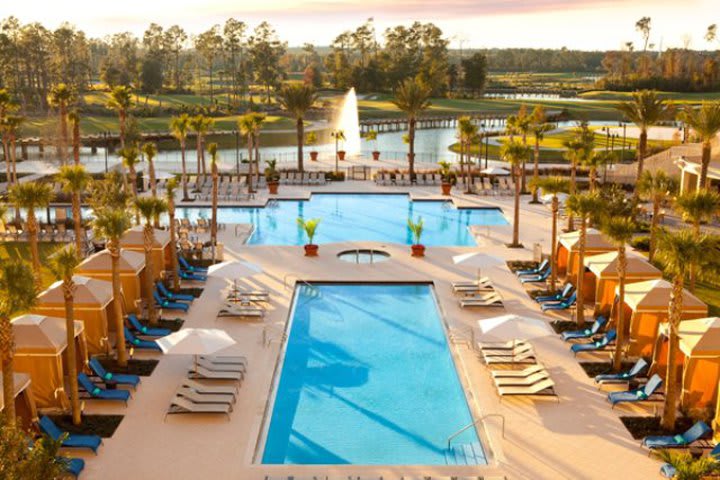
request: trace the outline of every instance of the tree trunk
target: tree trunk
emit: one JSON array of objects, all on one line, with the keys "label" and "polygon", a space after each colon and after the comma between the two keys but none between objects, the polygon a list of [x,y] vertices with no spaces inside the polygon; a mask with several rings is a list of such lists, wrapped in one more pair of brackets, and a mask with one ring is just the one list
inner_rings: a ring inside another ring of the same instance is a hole
[{"label": "tree trunk", "polygon": [[248,177],[247,181],[248,187],[248,194],[253,194],[253,188],[252,184],[253,178],[253,146],[252,133],[249,132],[248,135]]},{"label": "tree trunk", "polygon": [[[120,253],[119,240],[116,239],[108,242],[108,247],[111,257],[111,268],[113,296],[113,313],[115,317],[115,322],[117,340],[116,345],[118,364],[123,367],[127,365],[127,353],[125,347],[126,342],[124,332],[123,311],[121,303],[122,299],[119,261],[120,259]],[[148,300],[151,304],[153,301],[152,296]],[[146,277],[147,275],[147,267],[146,269]]]},{"label": "tree trunk", "polygon": [[697,189],[708,188],[710,184],[708,177],[708,171],[709,165],[711,158],[711,144],[709,140],[702,143],[702,160],[700,177],[698,182]]},{"label": "tree trunk", "polygon": [[[571,172],[570,191],[570,195],[574,195],[576,192],[576,163],[574,159],[571,162]],[[574,231],[574,218],[572,214],[568,214],[568,218],[567,231],[569,232]]]},{"label": "tree trunk", "polygon": [[119,112],[119,121],[120,137],[121,149],[125,148],[126,123],[126,113],[122,108]]},{"label": "tree trunk", "polygon": [[180,288],[180,284],[177,248],[176,247],[177,243],[175,219],[175,207],[173,199],[169,199],[168,204],[169,225],[170,241],[173,248],[170,249],[171,255],[171,260],[173,276],[173,291],[178,292]]},{"label": "tree trunk", "polygon": [[465,187],[465,191],[469,190],[468,189],[467,180],[465,176],[464,161],[464,143],[461,139],[460,144],[460,154],[459,158],[460,168],[460,172],[462,180],[463,186]]},{"label": "tree trunk", "polygon": [[578,258],[578,270],[576,284],[576,317],[578,328],[583,328],[585,323],[584,308],[584,293],[583,289],[584,277],[584,261],[586,244],[587,224],[587,219],[583,217],[581,220],[581,227],[579,239]]},{"label": "tree trunk", "polygon": [[212,202],[211,225],[211,231],[210,231],[212,251],[212,263],[215,264],[215,259],[217,243],[217,220],[218,198],[218,171],[216,163],[212,162],[211,168],[212,172]]},{"label": "tree trunk", "polygon": [[84,256],[84,229],[82,223],[80,193],[76,192],[72,194],[72,210],[74,223],[75,239],[77,253],[82,259]]},{"label": "tree trunk", "polygon": [[204,144],[205,138],[204,140],[204,135],[200,135],[199,138],[200,157],[202,169],[203,179],[204,181],[206,174],[207,176],[207,169],[205,155]]},{"label": "tree trunk", "polygon": [[181,153],[182,173],[181,177],[183,192],[183,201],[189,201],[188,182],[186,166],[186,147],[184,139],[181,143]]},{"label": "tree trunk", "polygon": [[202,171],[201,160],[201,138],[199,132],[196,137],[196,172],[197,174],[196,179],[195,190],[199,190],[199,181],[201,177],[201,172],[203,175],[202,177],[204,181],[204,172]]},{"label": "tree trunk", "polygon": [[73,121],[73,157],[75,165],[80,165],[80,122],[78,118],[77,121]]},{"label": "tree trunk", "polygon": [[63,289],[65,308],[66,329],[67,343],[67,364],[70,389],[70,395],[72,419],[74,425],[79,425],[81,422],[81,413],[78,389],[78,377],[75,342],[74,327],[74,292],[75,286],[71,277],[63,279]]},{"label": "tree trunk", "polygon": [[668,339],[667,369],[665,381],[665,401],[661,423],[662,427],[670,431],[674,430],[676,417],[677,391],[677,365],[678,341],[677,332],[681,319],[683,304],[683,280],[682,275],[674,276],[672,290],[669,307],[669,321],[670,331]]},{"label": "tree trunk", "polygon": [[618,261],[617,265],[618,281],[618,312],[616,328],[617,336],[616,347],[613,356],[613,370],[618,373],[622,367],[622,362],[624,354],[623,349],[626,343],[625,334],[626,331],[624,310],[625,288],[627,263],[625,246],[623,244],[618,250]]},{"label": "tree trunk", "polygon": [[415,137],[416,119],[412,117],[409,120],[409,130],[408,134],[409,144],[409,156],[408,160],[409,164],[409,171],[410,181],[412,182],[414,178],[414,166],[415,156],[414,147]]},{"label": "tree trunk", "polygon": [[153,159],[148,158],[148,170],[149,180],[151,192],[153,197],[157,197],[157,189],[155,172],[154,163]]},{"label": "tree trunk", "polygon": [[552,221],[551,254],[551,263],[550,267],[551,279],[550,289],[552,294],[556,292],[557,276],[557,229],[559,205],[559,201],[557,195],[553,195],[552,202]]},{"label": "tree trunk", "polygon": [[[637,179],[640,179],[643,171],[644,163],[644,159],[646,155],[647,143],[647,129],[643,127],[641,129],[637,154],[638,163],[637,172]],[[637,188],[635,191],[635,196],[639,195]]]},{"label": "tree trunk", "polygon": [[37,220],[33,209],[28,209],[27,216],[27,228],[32,260],[33,270],[36,285],[39,289],[42,287],[41,270],[41,263],[38,244],[38,229]]},{"label": "tree trunk", "polygon": [[[14,398],[14,369],[13,365],[14,343],[12,327],[8,317],[2,317],[0,320],[0,353],[2,357],[3,391],[3,399]],[[5,400],[4,412],[7,421],[13,424],[15,423],[15,406],[14,401],[9,401]]]},{"label": "tree trunk", "polygon": [[5,161],[6,165],[6,181],[8,185],[12,185],[12,177],[11,162],[9,154],[8,140],[5,138],[2,139],[3,151],[3,157]]},{"label": "tree trunk", "polygon": [[[535,137],[534,154],[534,162],[533,181],[537,182],[539,178],[539,168],[540,146],[540,141],[539,137]],[[531,203],[538,203],[538,188],[534,188],[533,190]],[[554,290],[554,284],[553,287]]]},{"label": "tree trunk", "polygon": [[[689,271],[689,286],[688,290],[692,293],[695,292],[697,276],[697,269],[695,265],[691,265]],[[695,238],[699,238],[701,234],[701,230],[700,223],[696,222],[693,226],[693,230],[694,232]]]},{"label": "tree trunk", "polygon": [[518,166],[513,167],[515,180],[514,210],[513,233],[512,247],[520,247],[519,236],[519,225],[520,217],[519,215],[521,182],[519,177]]},{"label": "tree trunk", "polygon": [[154,288],[154,265],[152,251],[154,243],[154,234],[153,229],[148,218],[144,230],[144,245],[146,265],[146,272],[145,279],[146,289],[149,293],[150,297],[148,301],[148,320],[151,325],[157,325],[158,322],[157,313],[154,300],[151,293]]},{"label": "tree trunk", "polygon": [[658,225],[659,219],[660,201],[656,198],[653,202],[653,215],[651,220],[650,239],[648,261],[652,262],[654,258],[656,248]]},{"label": "tree trunk", "polygon": [[60,154],[61,165],[65,165],[67,161],[68,130],[67,129],[67,116],[66,107],[63,105],[61,105],[59,110],[60,118],[60,132],[61,156]]},{"label": "tree trunk", "polygon": [[[133,195],[133,199],[135,202],[138,198],[137,180],[137,176],[134,167],[131,167],[129,174],[131,185],[131,190]],[[135,208],[135,224],[138,225],[140,224],[140,216],[139,211]]]},{"label": "tree trunk", "polygon": [[304,127],[303,118],[298,118],[296,123],[297,127],[298,157],[298,170],[302,173],[304,170],[303,147]]},{"label": "tree trunk", "polygon": [[12,184],[14,185],[18,183],[18,180],[16,168],[17,163],[16,150],[16,138],[14,134],[10,138],[10,159],[12,167]]}]

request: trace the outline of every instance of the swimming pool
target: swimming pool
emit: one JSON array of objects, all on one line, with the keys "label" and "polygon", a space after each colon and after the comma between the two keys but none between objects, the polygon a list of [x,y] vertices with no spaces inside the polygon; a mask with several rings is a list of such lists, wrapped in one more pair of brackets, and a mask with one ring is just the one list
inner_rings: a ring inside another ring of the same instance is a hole
[{"label": "swimming pool", "polygon": [[[448,437],[473,420],[450,352],[442,322],[431,287],[426,284],[319,284],[299,286],[296,291],[284,360],[277,385],[261,460],[263,464],[443,465],[459,463],[446,454]],[[452,443],[472,447],[477,453],[468,464],[487,464],[476,430],[470,428]]]},{"label": "swimming pool", "polygon": [[[407,224],[408,219],[422,217],[425,223],[422,243],[428,246],[472,246],[476,244],[468,229],[469,225],[506,225],[507,221],[499,209],[456,209],[451,202],[435,201],[411,201],[407,195],[383,194],[313,194],[309,201],[280,200],[264,208],[223,207],[218,210],[218,221],[222,223],[253,223],[255,230],[247,243],[261,245],[304,245],[307,239],[297,224],[297,218],[321,218],[314,244],[348,241],[373,241],[411,244],[413,239]],[[187,207],[177,209],[177,217],[194,221],[198,218],[210,218],[210,208]]]}]

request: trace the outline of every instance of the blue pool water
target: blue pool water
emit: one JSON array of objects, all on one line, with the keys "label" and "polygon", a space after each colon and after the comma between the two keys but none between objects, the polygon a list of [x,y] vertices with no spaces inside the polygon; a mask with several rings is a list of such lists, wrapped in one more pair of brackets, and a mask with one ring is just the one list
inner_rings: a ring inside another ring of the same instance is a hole
[{"label": "blue pool water", "polygon": [[[472,421],[467,402],[454,365],[431,287],[427,285],[376,285],[329,285],[303,286],[296,292],[293,316],[262,458],[264,464],[444,465],[447,437]],[[452,443],[479,443],[477,434],[471,427]],[[486,463],[481,449],[481,463]]]},{"label": "blue pool water", "polygon": [[[276,245],[302,245],[307,243],[303,232],[297,224],[297,218],[321,218],[314,244],[348,241],[373,241],[411,244],[413,239],[407,224],[408,219],[422,217],[425,223],[425,230],[422,237],[422,243],[428,246],[472,246],[476,244],[467,228],[471,225],[504,225],[508,223],[499,209],[455,209],[450,202],[412,202],[407,195],[349,194],[313,194],[310,201],[279,201],[273,207],[257,208],[224,207],[219,209],[218,217],[220,223],[253,223],[256,231],[247,244]],[[188,218],[194,221],[199,217],[210,218],[210,208],[180,208],[177,212],[178,218]]]}]

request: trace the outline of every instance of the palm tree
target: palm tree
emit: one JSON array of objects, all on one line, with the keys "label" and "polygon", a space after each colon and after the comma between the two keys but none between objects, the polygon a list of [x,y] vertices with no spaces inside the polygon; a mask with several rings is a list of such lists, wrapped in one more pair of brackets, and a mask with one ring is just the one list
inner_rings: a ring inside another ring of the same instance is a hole
[{"label": "palm tree", "polygon": [[[603,233],[614,243],[617,248],[618,300],[617,305],[624,305],[625,295],[626,273],[627,269],[626,246],[632,239],[637,227],[634,221],[631,217],[610,217],[604,223],[602,227]],[[624,308],[620,307],[618,311],[617,321],[616,325],[617,337],[616,347],[613,356],[613,368],[616,372],[621,369],[626,338],[626,328],[624,314]]]},{"label": "palm tree", "polygon": [[217,149],[218,147],[216,143],[212,143],[208,145],[208,152],[211,157],[212,190],[212,203],[211,224],[210,233],[212,253],[212,261],[214,264],[217,244],[217,220],[218,198],[218,182],[219,178],[217,162],[218,160]]},{"label": "palm tree", "polygon": [[610,163],[614,157],[614,152],[607,151],[597,152],[594,150],[586,150],[581,161],[582,165],[589,168],[589,186],[591,191],[596,191],[598,178],[598,169]]},{"label": "palm tree", "polygon": [[392,103],[400,110],[406,114],[408,118],[408,141],[409,149],[408,158],[410,179],[414,179],[414,172],[415,150],[414,151],[416,124],[419,114],[430,107],[431,88],[426,85],[416,78],[408,78],[399,85],[395,92],[395,98]]},{"label": "palm tree", "polygon": [[190,118],[188,114],[182,114],[171,118],[170,127],[173,135],[180,143],[181,154],[182,172],[181,180],[183,192],[183,201],[187,201],[191,198],[189,196],[186,165],[186,141],[189,128]]},{"label": "palm tree", "polygon": [[151,142],[145,142],[141,147],[141,151],[148,163],[148,171],[149,181],[151,192],[153,196],[157,196],[155,171],[154,164],[154,159],[157,155],[158,152],[156,144]]},{"label": "palm tree", "polygon": [[[508,124],[508,128],[514,133],[520,135],[524,146],[527,146],[527,136],[531,133],[533,120],[532,116],[528,115],[526,105],[522,103],[517,115],[513,116],[511,123]],[[527,158],[522,162],[521,169],[521,191],[525,192],[526,188],[525,161]],[[530,152],[528,149],[528,158]]]},{"label": "palm tree", "polygon": [[107,107],[113,110],[117,111],[119,120],[120,144],[122,149],[124,149],[126,137],[128,112],[132,104],[132,88],[128,86],[121,86],[113,87],[110,93],[110,98],[107,103]]},{"label": "palm tree", "polygon": [[80,117],[79,113],[77,109],[72,109],[68,114],[68,118],[72,126],[72,137],[73,155],[74,165],[80,165]]},{"label": "palm tree", "polygon": [[702,234],[698,235],[689,229],[676,232],[669,232],[664,230],[659,234],[657,256],[664,267],[665,273],[672,277],[672,291],[668,311],[669,334],[668,335],[667,372],[665,377],[666,393],[661,425],[668,431],[674,430],[676,417],[676,405],[678,396],[677,373],[677,357],[679,348],[678,331],[683,311],[683,294],[685,277],[693,271],[700,275],[717,268],[718,256],[718,237]]},{"label": "palm tree", "polygon": [[[691,224],[693,229],[694,234],[699,236],[701,232],[701,223],[710,221],[720,213],[720,194],[709,190],[702,189],[680,195],[676,198],[675,205],[676,210],[681,214],[684,221]],[[694,293],[696,284],[696,272],[691,269],[689,290]]]},{"label": "palm tree", "polygon": [[578,250],[578,272],[576,282],[577,312],[577,319],[578,327],[583,328],[585,319],[584,312],[584,297],[583,284],[584,277],[583,272],[588,223],[590,219],[598,217],[603,211],[605,205],[603,199],[595,192],[589,192],[585,193],[578,193],[570,196],[567,201],[566,206],[567,210],[580,218],[581,222]]},{"label": "palm tree", "polygon": [[76,288],[73,279],[74,272],[80,261],[78,254],[74,247],[70,246],[55,253],[51,258],[50,267],[57,278],[62,281],[62,289],[64,298],[67,342],[67,365],[70,384],[70,395],[73,425],[81,424],[81,411],[78,390],[78,378],[75,343],[74,314],[74,292]]},{"label": "palm tree", "polygon": [[253,154],[254,122],[251,112],[238,118],[237,123],[240,134],[246,137],[247,141],[248,155],[248,178],[247,182],[248,188],[248,194],[252,194],[254,192],[252,184],[253,170]]},{"label": "palm tree", "polygon": [[[135,146],[123,148],[118,151],[118,155],[122,160],[123,165],[128,171],[129,181],[133,198],[134,199],[138,199],[137,174],[136,167],[141,161],[140,153]],[[140,223],[139,217],[136,211],[136,224]]]},{"label": "palm tree", "polygon": [[666,119],[670,118],[671,114],[671,106],[666,103],[663,99],[658,97],[657,92],[650,90],[642,90],[637,92],[632,92],[632,101],[622,102],[616,108],[623,113],[627,120],[633,123],[639,128],[640,132],[637,156],[638,163],[637,178],[641,177],[643,170],[644,162],[647,152],[647,143],[648,129]]},{"label": "palm tree", "polygon": [[530,152],[528,147],[514,140],[504,143],[500,152],[500,156],[511,165],[515,184],[514,209],[513,234],[512,243],[507,247],[514,248],[521,248],[522,244],[519,241],[519,213],[521,180],[519,170]]},{"label": "palm tree", "polygon": [[[122,298],[119,263],[120,259],[120,240],[125,232],[132,225],[127,210],[119,208],[115,209],[106,208],[94,211],[93,229],[96,238],[106,239],[106,247],[111,257],[111,280],[114,300],[113,305],[116,324],[115,328],[117,336],[117,360],[119,365],[123,366],[127,365],[127,356],[125,348],[125,342],[122,307],[119,299]],[[146,300],[149,305],[155,305],[151,295]],[[145,277],[152,279],[146,271]]]},{"label": "palm tree", "polygon": [[[142,197],[135,200],[135,207],[137,211],[145,220],[144,231],[144,246],[146,265],[146,272],[145,277],[146,287],[146,291],[151,292],[153,288],[153,282],[155,278],[152,251],[155,242],[153,222],[156,217],[167,211],[167,205],[164,200],[154,197]],[[147,302],[148,310],[148,320],[150,324],[156,325],[158,321],[157,311],[155,307],[155,303],[151,300]]]},{"label": "palm tree", "polygon": [[259,183],[260,173],[260,156],[259,152],[260,144],[260,135],[263,125],[266,120],[267,116],[262,113],[252,112],[254,113],[250,113],[253,127],[253,146],[255,154],[254,161],[255,161],[257,180]]},{"label": "palm tree", "polygon": [[[469,160],[470,154],[469,149],[471,144],[474,142],[478,135],[478,128],[469,116],[463,116],[458,119],[457,123],[458,137],[460,145],[460,161],[461,175],[463,178],[463,182],[466,188],[466,194],[470,189],[470,182],[467,177],[466,173],[469,174],[470,161]],[[466,164],[468,168],[464,168]]]},{"label": "palm tree", "polygon": [[16,210],[25,209],[27,212],[26,222],[32,260],[33,269],[37,286],[41,287],[41,262],[38,244],[38,224],[35,212],[39,209],[47,208],[54,196],[51,186],[49,184],[34,182],[18,183],[10,188],[8,197],[10,202],[15,206]]},{"label": "palm tree", "polygon": [[[165,198],[168,208],[169,224],[170,242],[172,246],[177,245],[175,219],[175,191],[177,187],[177,179],[173,177],[166,182],[166,193]],[[173,291],[179,291],[180,285],[180,281],[178,273],[178,265],[177,248],[171,248],[171,262],[173,274],[172,276],[173,282]]]},{"label": "palm tree", "polygon": [[702,159],[701,170],[697,188],[709,188],[709,181],[707,177],[708,169],[712,154],[712,142],[720,132],[720,101],[710,103],[708,102],[703,102],[702,106],[698,109],[688,105],[681,115],[682,121],[695,132],[702,144]]},{"label": "palm tree", "polygon": [[652,202],[652,214],[650,234],[650,243],[648,260],[652,262],[655,254],[658,228],[660,213],[660,208],[663,203],[674,196],[678,188],[678,182],[676,178],[669,176],[664,170],[659,170],[654,173],[648,171],[644,171],[636,185],[636,188],[641,198]]},{"label": "palm tree", "polygon": [[58,181],[62,183],[64,192],[71,194],[73,220],[74,224],[76,250],[77,254],[82,256],[85,250],[84,245],[85,234],[82,222],[81,205],[81,194],[87,190],[92,178],[82,165],[66,165],[61,168],[57,176]]},{"label": "palm tree", "polygon": [[[583,155],[582,152],[585,147],[584,143],[576,137],[569,140],[564,141],[563,145],[566,149],[564,156],[571,164],[570,185],[569,193],[572,195],[576,193],[577,187],[576,179],[577,171],[577,166]],[[568,217],[567,231],[574,231],[574,219],[571,213]]]},{"label": "palm tree", "polygon": [[197,169],[198,176],[202,171],[203,179],[207,172],[204,151],[204,137],[213,126],[215,121],[211,118],[200,114],[190,118],[189,126],[196,134]]},{"label": "palm tree", "polygon": [[[10,318],[16,313],[28,310],[35,301],[37,293],[33,272],[25,263],[19,260],[4,260],[0,265],[0,353],[2,365],[3,383],[3,398],[10,399],[14,398],[14,369],[13,365],[14,339]],[[15,420],[15,406],[13,401],[5,401],[4,412],[7,419],[14,424]]]},{"label": "palm tree", "polygon": [[59,83],[52,87],[47,98],[49,105],[58,109],[60,124],[60,155],[61,165],[65,165],[67,158],[68,132],[68,106],[75,101],[76,96],[72,89],[67,85],[63,83]]},{"label": "palm tree", "polygon": [[0,126],[0,133],[2,133],[4,147],[6,151],[6,168],[8,176],[8,183],[11,185],[17,183],[16,162],[17,164],[16,151],[16,142],[20,132],[22,124],[25,122],[25,118],[17,115],[6,115]]},{"label": "palm tree", "polygon": [[534,179],[530,182],[534,194],[537,194],[538,190],[542,190],[544,194],[548,194],[552,195],[552,201],[551,205],[552,217],[551,252],[551,274],[550,289],[553,294],[556,290],[557,276],[557,239],[559,203],[558,194],[569,192],[570,182],[565,178],[557,176]]},{"label": "palm tree", "polygon": [[296,122],[298,157],[298,170],[302,173],[304,169],[303,160],[304,118],[307,111],[311,109],[313,105],[317,100],[316,90],[312,86],[304,84],[292,84],[282,86],[278,100],[279,105],[288,112],[295,118]]},{"label": "palm tree", "polygon": [[[546,133],[551,131],[556,127],[552,124],[547,122],[547,118],[544,109],[541,105],[535,107],[531,116],[532,122],[531,121],[530,132],[534,138],[534,161],[533,180],[537,183],[539,175],[540,145]],[[531,203],[538,203],[537,188],[533,189],[533,195]]]},{"label": "palm tree", "polygon": [[717,472],[720,466],[716,458],[712,455],[695,458],[690,452],[684,451],[678,452],[667,449],[662,449],[654,453],[659,460],[672,466],[675,470],[674,479],[679,480],[701,480]]}]

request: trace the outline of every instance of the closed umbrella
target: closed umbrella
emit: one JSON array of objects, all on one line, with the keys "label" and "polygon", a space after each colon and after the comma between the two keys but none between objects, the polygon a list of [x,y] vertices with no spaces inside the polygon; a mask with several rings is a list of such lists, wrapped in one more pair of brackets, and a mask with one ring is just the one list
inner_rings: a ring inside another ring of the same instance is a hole
[{"label": "closed umbrella", "polygon": [[453,264],[461,264],[472,267],[477,268],[477,277],[479,281],[481,278],[481,271],[482,269],[506,264],[502,258],[478,252],[469,253],[453,256]]},{"label": "closed umbrella", "polygon": [[211,355],[237,343],[224,330],[214,329],[186,328],[156,340],[164,354],[183,355],[193,355],[195,358],[195,366],[197,366],[197,355]]},{"label": "closed umbrella", "polygon": [[502,167],[492,166],[481,170],[481,174],[500,176],[505,176],[510,175],[510,172]]},{"label": "closed umbrella", "polygon": [[208,276],[233,280],[234,279],[251,276],[262,272],[262,267],[253,263],[242,261],[232,260],[230,261],[226,261],[213,265],[208,268]]}]

